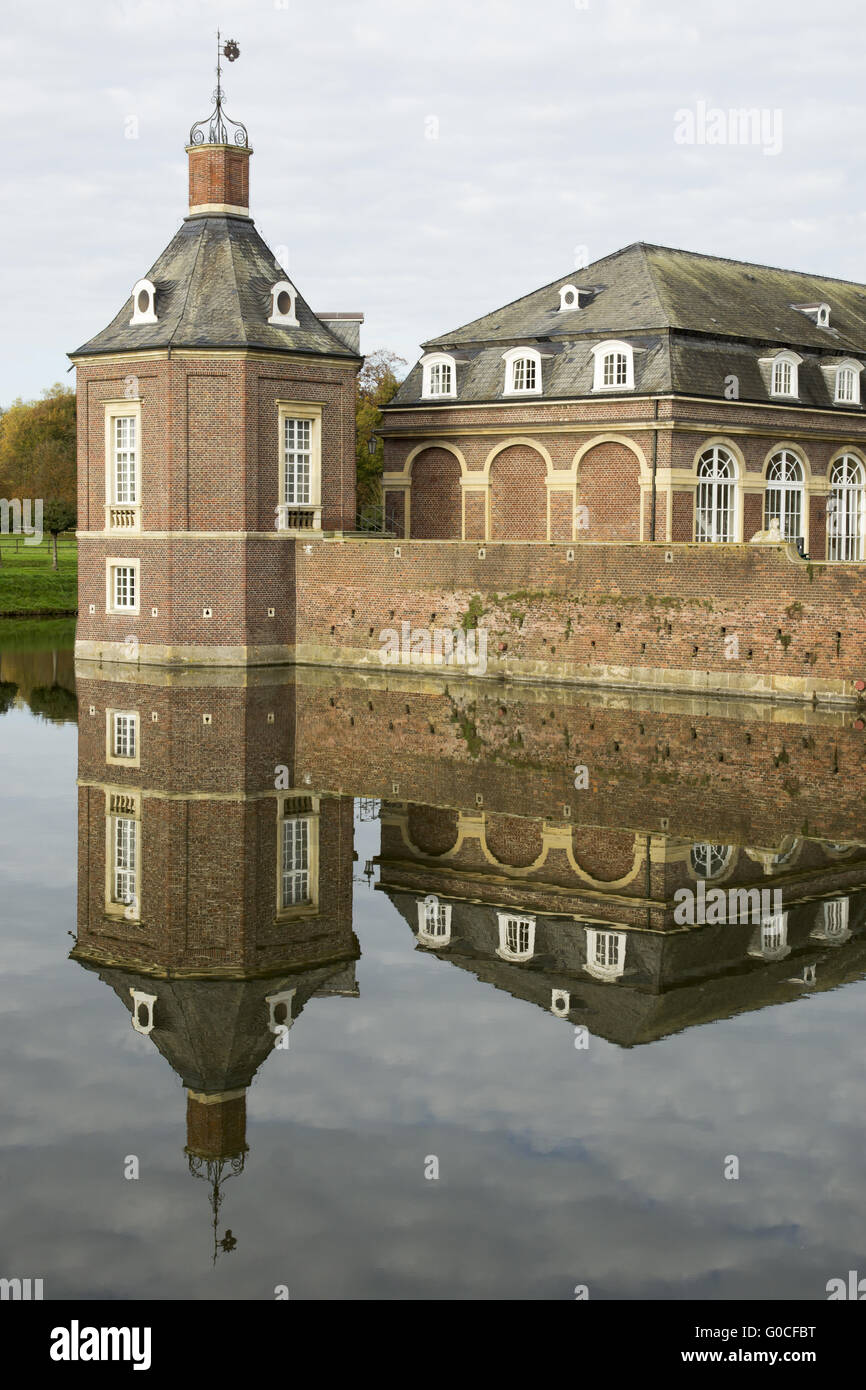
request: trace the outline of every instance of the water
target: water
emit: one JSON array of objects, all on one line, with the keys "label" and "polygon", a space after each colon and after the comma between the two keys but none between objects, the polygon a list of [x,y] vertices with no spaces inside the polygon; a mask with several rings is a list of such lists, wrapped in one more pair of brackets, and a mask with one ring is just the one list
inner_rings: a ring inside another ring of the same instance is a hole
[{"label": "water", "polygon": [[[864,855],[861,819],[862,739],[853,714],[477,687],[321,672],[184,673],[73,667],[68,635],[0,639],[0,900],[2,904],[2,1274],[44,1279],[45,1298],[268,1299],[283,1285],[293,1299],[571,1299],[582,1284],[594,1299],[824,1299],[827,1280],[862,1266]],[[750,884],[782,890],[785,910],[760,921],[686,928],[673,921],[674,893],[708,869],[723,888]],[[114,761],[112,711],[137,715],[134,756]],[[589,787],[575,789],[575,767],[588,767]]]}]

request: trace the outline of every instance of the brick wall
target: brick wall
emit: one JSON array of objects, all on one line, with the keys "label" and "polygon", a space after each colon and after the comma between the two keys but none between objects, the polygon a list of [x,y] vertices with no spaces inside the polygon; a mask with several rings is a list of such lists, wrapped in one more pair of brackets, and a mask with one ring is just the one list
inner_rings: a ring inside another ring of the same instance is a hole
[{"label": "brick wall", "polygon": [[526,445],[514,445],[503,450],[495,457],[490,468],[490,531],[492,539],[507,540],[545,540],[547,535],[547,494],[545,485],[546,471],[545,461],[538,452]]},{"label": "brick wall", "polygon": [[412,479],[411,502],[411,535],[423,539],[459,539],[461,535],[461,494],[459,461],[448,450],[431,448],[423,451],[413,460],[411,473]]},{"label": "brick wall", "polygon": [[640,474],[639,463],[633,452],[622,445],[611,443],[604,443],[591,448],[580,461],[578,479],[578,505],[587,507],[588,514],[588,537],[596,541],[636,541],[640,539]]}]

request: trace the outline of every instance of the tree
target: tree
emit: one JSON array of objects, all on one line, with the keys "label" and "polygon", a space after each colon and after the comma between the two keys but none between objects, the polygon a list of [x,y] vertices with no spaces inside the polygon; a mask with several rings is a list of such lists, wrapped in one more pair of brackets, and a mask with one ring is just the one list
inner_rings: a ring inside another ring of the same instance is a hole
[{"label": "tree", "polygon": [[[74,391],[58,383],[43,392],[42,399],[28,402],[18,399],[0,415],[0,497],[43,500],[45,515],[53,505],[65,507],[67,520],[60,529],[74,527],[77,496],[76,469],[76,400]],[[56,532],[53,563],[56,569]],[[60,513],[52,513],[56,520]]]},{"label": "tree", "polygon": [[43,531],[47,531],[52,539],[52,568],[56,571],[58,567],[57,539],[59,534],[70,530],[74,530],[77,524],[77,513],[76,508],[63,501],[54,500],[49,498],[44,502],[42,523]]},{"label": "tree", "polygon": [[78,705],[76,694],[56,683],[51,686],[35,687],[31,693],[29,703],[32,712],[49,721],[56,722],[73,722],[77,721]]},{"label": "tree", "polygon": [[400,369],[406,367],[406,360],[387,350],[379,349],[367,356],[357,379],[356,400],[356,449],[357,509],[381,504],[381,478],[384,460],[383,441],[377,437],[374,451],[370,451],[370,442],[380,429],[382,421],[382,409],[396,394],[403,376]]}]

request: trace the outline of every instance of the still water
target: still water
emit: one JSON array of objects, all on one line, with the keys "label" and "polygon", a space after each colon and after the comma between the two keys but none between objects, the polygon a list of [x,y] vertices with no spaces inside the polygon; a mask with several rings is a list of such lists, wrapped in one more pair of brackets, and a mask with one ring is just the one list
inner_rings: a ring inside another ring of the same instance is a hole
[{"label": "still water", "polygon": [[[825,1299],[827,1280],[864,1266],[864,1059],[866,844],[861,811],[866,736],[853,713],[499,687],[446,687],[420,679],[325,672],[169,673],[73,665],[70,629],[0,637],[0,848],[2,1067],[2,1276],[43,1278],[46,1298],[272,1299],[281,1285],[293,1299],[573,1299],[579,1285],[594,1299]],[[748,920],[682,922],[683,888],[696,899],[698,888],[767,890]]]}]

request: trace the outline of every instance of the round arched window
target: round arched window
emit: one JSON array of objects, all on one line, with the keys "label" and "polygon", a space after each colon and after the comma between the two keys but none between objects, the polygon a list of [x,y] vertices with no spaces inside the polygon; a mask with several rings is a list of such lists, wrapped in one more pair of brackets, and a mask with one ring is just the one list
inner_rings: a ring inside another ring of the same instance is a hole
[{"label": "round arched window", "polygon": [[736,539],[736,511],[735,507],[736,465],[732,454],[723,447],[717,445],[705,451],[699,458],[697,468],[698,482],[695,517],[695,539],[700,542],[730,542]]},{"label": "round arched window", "polygon": [[794,453],[788,450],[782,450],[773,455],[767,468],[767,486],[765,500],[765,529],[769,529],[775,524],[785,539],[795,541],[803,538],[803,520],[804,474],[803,465]]},{"label": "round arched window", "polygon": [[700,843],[692,846],[690,857],[692,869],[697,877],[708,880],[718,877],[729,865],[733,851],[733,847],[728,845],[711,843]]}]

